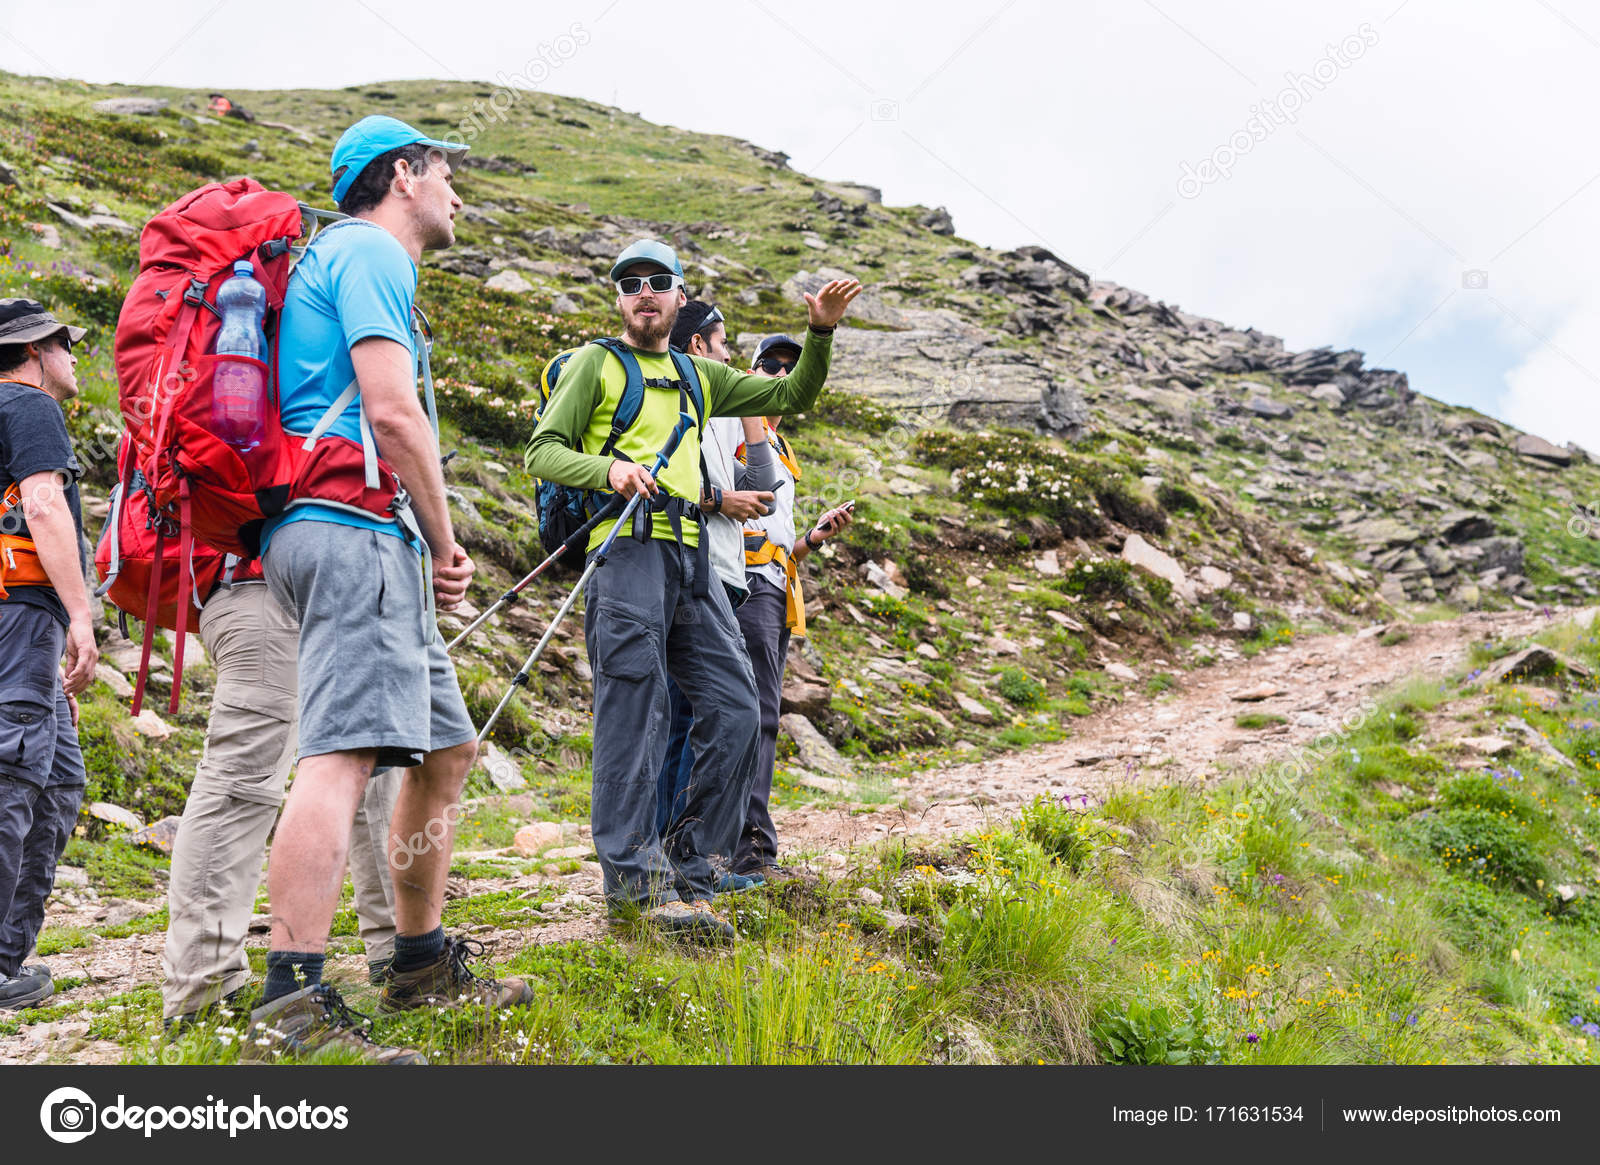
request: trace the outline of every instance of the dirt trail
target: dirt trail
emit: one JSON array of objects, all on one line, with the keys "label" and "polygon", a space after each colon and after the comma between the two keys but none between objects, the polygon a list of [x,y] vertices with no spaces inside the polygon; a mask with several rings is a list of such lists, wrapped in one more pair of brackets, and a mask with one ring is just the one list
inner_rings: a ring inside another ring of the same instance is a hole
[{"label": "dirt trail", "polygon": [[[814,863],[823,870],[846,866],[850,850],[894,837],[941,837],[1008,820],[1038,793],[1096,798],[1118,783],[1139,779],[1204,780],[1225,770],[1254,768],[1289,754],[1361,707],[1386,687],[1414,674],[1442,675],[1460,666],[1474,641],[1522,638],[1573,613],[1517,611],[1467,614],[1454,620],[1406,626],[1408,638],[1385,647],[1377,628],[1346,635],[1306,637],[1264,652],[1180,674],[1176,688],[1153,697],[1130,685],[1121,701],[1073,722],[1071,739],[991,759],[928,770],[896,782],[894,803],[874,806],[845,802],[778,811],[774,816],[785,853],[822,854]],[[599,865],[586,861],[579,872],[563,875],[531,874],[454,883],[452,894],[553,888],[557,899],[539,908],[517,929],[469,928],[503,960],[524,946],[597,938],[606,932]],[[160,981],[160,932],[119,939],[95,939],[94,945],[45,958],[56,977],[86,980],[50,1001],[50,1005],[90,1002]],[[0,1062],[115,1061],[123,1054],[115,1042],[86,1039],[87,1014],[25,1026],[21,1033],[0,1037]],[[46,919],[49,926],[91,926],[104,921],[105,902],[83,903],[69,892],[53,899]],[[1238,729],[1234,719],[1245,710],[1284,716],[1288,723],[1263,730]],[[365,962],[351,954],[331,961],[330,978],[351,981],[364,979]],[[1266,686],[1280,694],[1242,703],[1233,694]],[[161,903],[111,905],[132,917]]]},{"label": "dirt trail", "polygon": [[[1359,709],[1382,689],[1414,674],[1440,675],[1460,666],[1474,642],[1531,635],[1573,612],[1512,611],[1472,613],[1452,620],[1405,626],[1406,640],[1384,647],[1380,627],[1350,634],[1299,638],[1250,658],[1241,658],[1179,674],[1177,688],[1154,698],[1131,686],[1121,702],[1073,723],[1070,739],[983,761],[924,771],[901,783],[897,804],[866,815],[852,806],[801,808],[774,815],[785,848],[836,851],[901,835],[937,836],[965,832],[1010,817],[1038,794],[1097,797],[1116,783],[1142,779],[1193,780],[1216,774],[1219,767],[1250,770],[1289,754]],[[1284,717],[1288,723],[1264,730],[1237,728],[1235,717],[1253,711]],[[1282,693],[1250,703],[1234,700],[1233,694],[1266,687]]]}]

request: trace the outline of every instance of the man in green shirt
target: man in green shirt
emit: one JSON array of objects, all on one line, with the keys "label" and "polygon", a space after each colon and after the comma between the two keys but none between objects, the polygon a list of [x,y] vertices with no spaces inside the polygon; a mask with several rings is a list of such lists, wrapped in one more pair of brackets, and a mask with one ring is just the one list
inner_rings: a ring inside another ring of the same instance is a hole
[{"label": "man in green shirt", "polygon": [[[614,456],[600,456],[627,378],[620,360],[598,345],[588,345],[569,360],[526,452],[525,468],[539,478],[577,487],[644,495],[651,509],[647,538],[619,537],[586,588],[586,643],[594,681],[592,832],[613,910],[638,909],[663,929],[700,937],[732,937],[732,928],[711,910],[716,875],[708,858],[732,856],[754,774],[759,720],[753,674],[730,603],[699,552],[700,432],[691,427],[657,478],[647,468],[676,425],[680,411],[695,413],[667,350],[671,329],[686,298],[681,266],[670,246],[643,240],[627,248],[612,267],[623,331],[648,387],[639,417],[617,442]],[[693,357],[709,416],[783,415],[811,408],[825,382],[834,328],[861,287],[856,280],[835,280],[806,298],[810,325],[799,361],[790,375],[777,380],[741,373],[721,363]],[[696,761],[680,825],[664,842],[656,830],[657,777],[668,741],[666,682],[669,673],[696,709],[691,739]],[[601,523],[588,543],[591,554],[609,533],[610,523]]]}]

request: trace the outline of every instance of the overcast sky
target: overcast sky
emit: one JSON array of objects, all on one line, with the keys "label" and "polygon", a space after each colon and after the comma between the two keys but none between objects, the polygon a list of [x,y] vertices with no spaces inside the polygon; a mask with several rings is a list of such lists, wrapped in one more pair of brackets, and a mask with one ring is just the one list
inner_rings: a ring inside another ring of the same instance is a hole
[{"label": "overcast sky", "polygon": [[948,206],[961,236],[1001,248],[1038,241],[1088,271],[1202,314],[1283,336],[1292,349],[1329,345],[1365,349],[1370,365],[1404,368],[1416,389],[1600,453],[1600,286],[1590,265],[1600,253],[1600,0],[1320,0],[1294,5],[1253,0],[1023,0],[954,5],[769,0],[666,4],[632,0],[577,0],[565,5],[485,0],[459,7],[425,0],[320,0],[312,36],[261,31],[249,0],[175,0],[145,7],[116,0],[54,0],[0,11],[0,68],[102,81],[232,88],[335,87],[398,78],[547,77],[540,88],[615,104],[657,122],[734,135],[789,153],[797,170],[881,186],[888,202]]}]

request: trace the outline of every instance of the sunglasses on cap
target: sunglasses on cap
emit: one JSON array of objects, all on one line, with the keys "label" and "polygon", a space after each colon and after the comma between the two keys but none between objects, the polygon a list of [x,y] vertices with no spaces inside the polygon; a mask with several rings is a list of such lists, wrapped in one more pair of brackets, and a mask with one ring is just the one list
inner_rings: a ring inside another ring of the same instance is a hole
[{"label": "sunglasses on cap", "polygon": [[760,358],[756,363],[756,367],[769,374],[776,375],[781,371],[786,373],[792,371],[795,366],[795,360],[784,360],[774,357],[768,356]]},{"label": "sunglasses on cap", "polygon": [[615,282],[620,295],[632,297],[641,294],[647,283],[651,291],[659,294],[669,292],[675,287],[682,286],[683,282],[681,278],[669,272],[661,272],[646,277],[624,276]]}]

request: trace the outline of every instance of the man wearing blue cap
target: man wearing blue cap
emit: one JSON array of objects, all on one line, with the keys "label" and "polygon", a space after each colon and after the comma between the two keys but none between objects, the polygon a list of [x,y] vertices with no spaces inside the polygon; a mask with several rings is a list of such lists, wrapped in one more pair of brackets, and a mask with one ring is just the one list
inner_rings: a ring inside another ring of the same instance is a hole
[{"label": "man wearing blue cap", "polygon": [[[638,909],[666,932],[707,939],[732,938],[733,928],[713,911],[713,855],[732,858],[754,774],[758,721],[754,680],[724,587],[714,585],[699,530],[701,486],[699,428],[691,428],[657,478],[646,467],[665,444],[691,396],[667,350],[678,311],[687,302],[682,269],[671,247],[646,239],[625,249],[611,268],[623,324],[622,341],[630,347],[648,388],[637,420],[611,444],[611,424],[627,378],[620,358],[593,344],[571,357],[526,452],[526,468],[539,478],[581,488],[647,496],[652,514],[637,538],[619,538],[587,585],[585,635],[594,681],[592,828],[609,902],[616,914]],[[772,380],[745,374],[713,360],[690,357],[710,417],[785,414],[810,408],[825,382],[834,328],[861,287],[857,280],[833,280],[807,299],[810,326],[799,361],[790,376]],[[657,834],[657,778],[668,742],[667,683],[669,675],[692,704],[694,765],[686,806],[666,840]],[[603,522],[590,539],[591,554],[610,532]]]},{"label": "man wearing blue cap", "polygon": [[348,129],[332,151],[333,193],[347,219],[321,231],[296,268],[283,306],[279,347],[282,423],[287,432],[314,439],[326,431],[387,460],[409,498],[390,518],[317,502],[298,503],[268,525],[261,539],[266,580],[279,602],[299,619],[299,763],[272,849],[267,873],[273,920],[265,989],[244,1048],[252,1055],[307,1051],[333,1042],[383,1062],[418,1062],[418,1053],[373,1044],[332,987],[321,983],[325,944],[342,886],[352,821],[375,766],[407,768],[393,811],[389,853],[397,934],[380,1007],[391,1011],[466,999],[493,1009],[532,999],[523,981],[480,978],[467,969],[468,945],[444,934],[441,919],[457,799],[476,752],[475,733],[434,620],[428,592],[445,611],[462,601],[475,568],[452,534],[436,436],[415,392],[419,357],[411,323],[420,254],[454,243],[453,218],[462,205],[450,183],[465,148],[427,138],[396,118],[367,117]]}]

